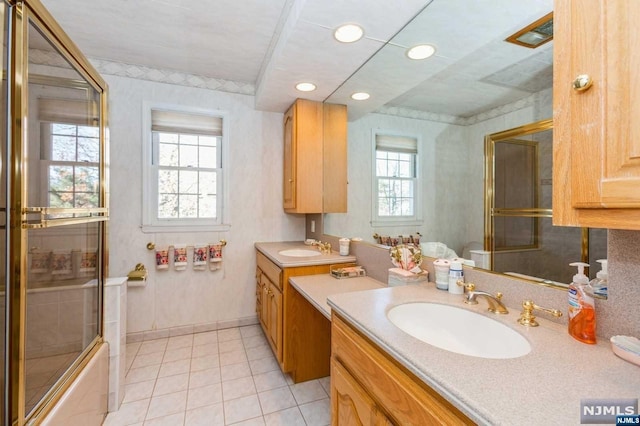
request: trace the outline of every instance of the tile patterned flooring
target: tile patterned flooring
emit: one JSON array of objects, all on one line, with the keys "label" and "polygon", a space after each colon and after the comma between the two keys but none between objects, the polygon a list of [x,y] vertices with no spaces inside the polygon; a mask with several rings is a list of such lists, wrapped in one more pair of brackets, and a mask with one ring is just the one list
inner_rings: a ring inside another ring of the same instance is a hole
[{"label": "tile patterned flooring", "polygon": [[280,370],[277,362],[259,325],[248,326],[127,344],[127,372],[124,399],[119,411],[108,414],[103,426],[150,425],[190,426],[241,425],[325,426],[330,424],[329,377],[296,384]]}]

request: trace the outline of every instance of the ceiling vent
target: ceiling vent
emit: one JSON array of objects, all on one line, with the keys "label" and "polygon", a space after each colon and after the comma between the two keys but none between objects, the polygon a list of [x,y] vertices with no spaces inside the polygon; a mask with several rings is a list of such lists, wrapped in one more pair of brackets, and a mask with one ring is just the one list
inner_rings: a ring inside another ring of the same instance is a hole
[{"label": "ceiling vent", "polygon": [[553,11],[507,38],[505,41],[529,48],[536,48],[548,42],[553,39]]}]

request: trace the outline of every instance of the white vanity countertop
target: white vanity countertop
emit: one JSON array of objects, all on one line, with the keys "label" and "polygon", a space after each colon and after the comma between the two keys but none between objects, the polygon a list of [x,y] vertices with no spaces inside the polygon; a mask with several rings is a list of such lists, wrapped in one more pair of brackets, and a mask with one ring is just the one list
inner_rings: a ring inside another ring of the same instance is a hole
[{"label": "white vanity countertop", "polygon": [[330,295],[342,293],[382,288],[386,286],[378,281],[368,277],[361,277],[337,279],[328,274],[290,277],[289,281],[296,290],[302,295],[327,318],[331,320],[331,309],[327,303],[327,299]]},{"label": "white vanity countertop", "polygon": [[[521,309],[508,306],[510,313],[506,315],[496,315],[486,312],[487,302],[481,299],[476,306],[464,305],[461,295],[453,295],[436,289],[433,283],[428,284],[390,287],[369,291],[335,294],[328,297],[331,308],[462,411],[478,424],[580,425],[580,399],[640,398],[640,368],[617,357],[611,350],[609,341],[601,339],[596,345],[583,344],[569,336],[565,326],[544,319],[544,313],[537,316],[540,327],[527,328],[516,323]],[[394,305],[419,301],[448,304],[482,313],[519,331],[531,344],[531,352],[523,357],[511,359],[483,359],[459,354],[440,349],[414,338],[400,330],[387,319],[386,314]],[[566,312],[566,307],[558,306],[562,311]]]},{"label": "white vanity countertop", "polygon": [[280,255],[279,252],[283,250],[294,249],[318,250],[317,247],[306,245],[301,241],[296,241],[292,242],[255,242],[255,248],[275,263],[281,268],[320,265],[344,263],[352,263],[356,262],[356,256],[342,256],[336,251],[332,250],[331,254],[323,254],[316,256],[300,257],[296,257]]}]

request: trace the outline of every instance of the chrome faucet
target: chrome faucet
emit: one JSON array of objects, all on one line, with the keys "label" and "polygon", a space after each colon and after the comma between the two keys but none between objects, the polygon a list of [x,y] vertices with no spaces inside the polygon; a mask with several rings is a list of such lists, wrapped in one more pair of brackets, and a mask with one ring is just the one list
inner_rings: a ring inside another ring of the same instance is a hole
[{"label": "chrome faucet", "polygon": [[466,293],[464,297],[464,303],[473,305],[478,304],[477,297],[480,296],[486,299],[488,304],[488,311],[497,314],[508,314],[509,312],[501,300],[502,296],[502,293],[498,292],[495,296],[489,293],[483,291],[475,290],[475,285],[472,283],[465,284],[463,280],[458,280],[457,284],[462,286],[466,289]]}]

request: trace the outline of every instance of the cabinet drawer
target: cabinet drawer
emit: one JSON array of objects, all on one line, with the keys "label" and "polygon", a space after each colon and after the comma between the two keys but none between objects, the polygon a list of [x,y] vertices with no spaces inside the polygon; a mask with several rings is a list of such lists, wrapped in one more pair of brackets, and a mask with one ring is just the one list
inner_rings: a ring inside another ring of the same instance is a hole
[{"label": "cabinet drawer", "polygon": [[374,401],[396,424],[409,425],[456,425],[475,424],[471,420],[435,391],[361,335],[338,316],[334,314],[332,318],[332,357],[342,365],[363,389],[367,390]]},{"label": "cabinet drawer", "polygon": [[267,276],[269,280],[273,283],[282,291],[282,270],[265,256],[261,252],[256,252],[257,260],[257,265],[261,270],[263,274]]}]

